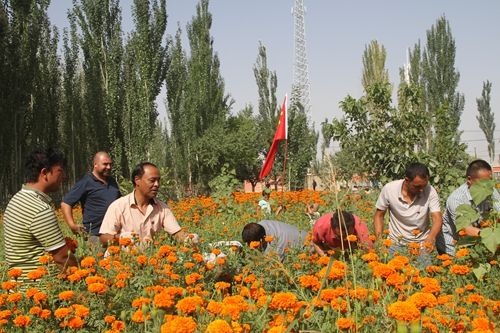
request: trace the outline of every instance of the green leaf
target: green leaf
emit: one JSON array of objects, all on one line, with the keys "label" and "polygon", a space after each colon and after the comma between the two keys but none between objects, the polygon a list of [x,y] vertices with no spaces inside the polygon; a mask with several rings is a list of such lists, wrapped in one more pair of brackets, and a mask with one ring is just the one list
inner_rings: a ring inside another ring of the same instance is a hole
[{"label": "green leaf", "polygon": [[482,202],[492,195],[495,185],[495,181],[493,180],[480,180],[472,185],[469,189],[473,202],[477,205],[481,204]]},{"label": "green leaf", "polygon": [[457,231],[461,230],[469,226],[474,222],[481,218],[480,214],[473,208],[468,204],[463,204],[459,206],[458,207],[456,211],[456,216],[457,216],[455,224],[456,224]]},{"label": "green leaf", "polygon": [[500,244],[500,228],[494,228],[496,229],[488,228],[483,228],[485,229],[481,229],[480,235],[483,243],[490,252],[495,253],[499,244]]},{"label": "green leaf", "polygon": [[484,263],[486,264],[481,264],[476,268],[473,269],[473,272],[476,277],[478,280],[482,280],[485,274],[489,273],[491,269],[491,265],[488,263]]}]

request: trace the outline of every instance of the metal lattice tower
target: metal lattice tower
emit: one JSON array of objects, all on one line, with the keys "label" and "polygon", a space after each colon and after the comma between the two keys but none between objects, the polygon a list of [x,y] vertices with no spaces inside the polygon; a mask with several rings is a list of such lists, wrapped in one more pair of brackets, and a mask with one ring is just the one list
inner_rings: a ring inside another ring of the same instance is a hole
[{"label": "metal lattice tower", "polygon": [[306,113],[308,113],[310,109],[310,89],[308,65],[306,51],[305,17],[305,11],[304,0],[294,0],[294,5],[292,9],[292,13],[294,20],[294,62],[293,81],[291,99],[292,105],[299,101],[302,104]]}]

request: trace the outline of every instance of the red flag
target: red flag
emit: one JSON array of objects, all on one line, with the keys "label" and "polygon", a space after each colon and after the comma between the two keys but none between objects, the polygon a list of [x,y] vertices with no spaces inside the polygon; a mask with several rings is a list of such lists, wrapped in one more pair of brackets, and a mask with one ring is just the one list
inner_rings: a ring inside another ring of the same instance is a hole
[{"label": "red flag", "polygon": [[285,95],[284,101],[282,106],[278,124],[273,141],[267,155],[261,171],[259,176],[259,180],[264,178],[271,172],[275,158],[279,141],[283,140],[287,140],[287,106],[286,104],[287,96]]}]

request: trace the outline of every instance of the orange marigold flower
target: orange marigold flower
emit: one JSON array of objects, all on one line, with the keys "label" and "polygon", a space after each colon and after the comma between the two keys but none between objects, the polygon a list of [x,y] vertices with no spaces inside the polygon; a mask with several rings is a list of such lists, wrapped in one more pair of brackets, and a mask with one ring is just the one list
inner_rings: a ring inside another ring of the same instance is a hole
[{"label": "orange marigold flower", "polygon": [[299,277],[299,281],[302,287],[307,288],[309,288],[315,291],[319,290],[321,283],[319,279],[315,276],[311,275],[307,275]]},{"label": "orange marigold flower", "polygon": [[58,296],[59,299],[65,301],[71,300],[75,295],[75,292],[71,290],[67,290],[67,291],[60,292]]},{"label": "orange marigold flower", "polygon": [[4,310],[0,311],[0,320],[2,320],[10,318],[12,315],[12,311],[7,309],[8,310]]},{"label": "orange marigold flower", "polygon": [[292,309],[296,307],[297,305],[297,299],[296,295],[290,292],[278,292],[273,295],[269,308],[273,309],[282,310]]},{"label": "orange marigold flower", "polygon": [[260,248],[261,245],[259,241],[251,241],[249,245],[250,248],[252,249],[256,249]]},{"label": "orange marigold flower", "polygon": [[435,293],[439,292],[441,290],[440,286],[439,281],[434,278],[424,277],[422,277],[418,279],[418,283],[423,286],[423,287],[422,291],[426,292]]},{"label": "orange marigold flower", "polygon": [[442,271],[442,267],[433,265],[431,265],[426,267],[426,271],[429,273],[440,273]]},{"label": "orange marigold flower", "polygon": [[465,284],[465,289],[469,291],[471,291],[475,289],[475,286],[471,284],[467,284],[466,286]]},{"label": "orange marigold flower", "polygon": [[4,281],[6,282],[2,282],[2,289],[8,291],[14,289],[17,285],[17,283],[13,281]]},{"label": "orange marigold flower", "polygon": [[221,319],[219,319],[212,321],[207,327],[205,333],[233,333],[233,331],[230,325],[225,321]]},{"label": "orange marigold flower", "polygon": [[466,265],[453,265],[450,267],[450,271],[452,274],[461,275],[465,275],[469,273],[470,272],[470,268]]},{"label": "orange marigold flower", "polygon": [[26,327],[31,323],[31,319],[29,316],[23,315],[18,315],[13,321],[14,325],[18,327]]},{"label": "orange marigold flower", "polygon": [[274,237],[269,235],[267,237],[266,235],[264,239],[265,241],[265,242],[269,243],[273,241],[274,239]]},{"label": "orange marigold flower", "polygon": [[425,308],[431,308],[437,305],[438,303],[437,299],[432,293],[422,292],[417,292],[410,296],[408,300],[416,305],[416,307],[420,309]]},{"label": "orange marigold flower", "polygon": [[39,313],[40,318],[45,319],[49,318],[51,315],[51,311],[47,309],[43,309],[40,314]]},{"label": "orange marigold flower", "polygon": [[50,261],[51,263],[52,257],[49,255],[44,255],[40,257],[39,260],[40,263],[45,265],[49,263]]},{"label": "orange marigold flower", "polygon": [[133,244],[133,242],[131,238],[125,237],[121,237],[119,240],[119,245],[122,246],[126,247],[132,244]]},{"label": "orange marigold flower", "polygon": [[175,316],[177,317],[167,321],[166,323],[161,326],[161,333],[192,333],[196,331],[197,324],[192,317]]},{"label": "orange marigold flower", "polygon": [[123,331],[124,330],[126,326],[124,322],[119,320],[115,320],[112,325],[112,329],[119,331]]},{"label": "orange marigold flower", "polygon": [[377,261],[379,260],[379,256],[374,252],[369,252],[365,254],[360,258],[366,262]]},{"label": "orange marigold flower", "polygon": [[382,244],[386,247],[388,247],[392,246],[392,240],[390,239],[387,239],[383,240]]},{"label": "orange marigold flower", "polygon": [[14,292],[16,293],[9,294],[7,298],[7,301],[11,303],[15,303],[19,302],[22,298],[24,296],[20,293],[18,292]]},{"label": "orange marigold flower", "polygon": [[151,299],[147,298],[141,296],[137,298],[132,301],[132,306],[136,308],[143,308],[141,307],[145,304],[149,304],[151,301]]},{"label": "orange marigold flower", "polygon": [[219,314],[222,310],[223,304],[220,302],[215,301],[211,300],[206,307],[207,311],[214,315]]},{"label": "orange marigold flower", "polygon": [[456,258],[460,258],[465,257],[469,255],[469,250],[466,248],[461,248],[463,249],[458,250],[455,255]]},{"label": "orange marigold flower", "polygon": [[13,268],[8,271],[8,276],[11,278],[16,279],[22,275],[22,269],[18,268]]},{"label": "orange marigold flower", "polygon": [[72,313],[72,309],[71,308],[61,307],[63,308],[59,308],[54,311],[54,316],[60,320],[64,319],[66,317]]},{"label": "orange marigold flower", "polygon": [[363,287],[358,287],[355,289],[351,289],[349,292],[350,297],[356,299],[361,300],[365,300],[368,296],[368,289],[367,289]]},{"label": "orange marigold flower", "polygon": [[321,291],[320,298],[322,300],[329,302],[340,297],[346,296],[347,292],[346,288],[342,287],[338,287],[334,289],[324,289]]},{"label": "orange marigold flower", "polygon": [[477,318],[475,318],[472,322],[473,327],[475,330],[488,331],[493,331],[494,327],[494,324],[490,322],[487,318],[481,317]]},{"label": "orange marigold flower", "polygon": [[144,323],[146,319],[147,320],[149,319],[149,315],[145,317],[143,312],[140,308],[139,310],[136,310],[132,316],[131,320],[137,323]]},{"label": "orange marigold flower", "polygon": [[167,308],[171,307],[174,303],[173,298],[168,292],[164,291],[161,292],[155,295],[153,301],[155,305],[156,306],[160,308]]},{"label": "orange marigold flower", "polygon": [[190,297],[186,297],[182,299],[177,302],[176,307],[179,311],[186,314],[190,314],[196,311],[197,309],[202,307],[204,303],[204,300],[199,296],[192,296]]},{"label": "orange marigold flower", "polygon": [[27,273],[27,278],[30,280],[36,280],[40,279],[47,274],[47,269],[46,271],[45,267],[40,267],[35,270]]},{"label": "orange marigold flower", "polygon": [[420,319],[420,315],[421,315],[420,311],[413,302],[405,301],[398,301],[393,303],[388,306],[388,315],[393,318],[400,321],[411,322],[415,321]]},{"label": "orange marigold flower", "polygon": [[229,289],[231,286],[231,284],[226,282],[221,281],[216,283],[215,282],[215,286],[214,284],[216,290],[223,291]]},{"label": "orange marigold flower", "polygon": [[88,307],[78,304],[73,304],[72,307],[76,316],[81,317],[86,317],[89,315],[90,311]]},{"label": "orange marigold flower", "polygon": [[68,320],[67,327],[69,327],[73,329],[78,329],[82,328],[85,324],[85,323],[82,318],[81,318],[77,316],[75,317],[73,317]]},{"label": "orange marigold flower", "polygon": [[195,284],[195,283],[203,278],[204,277],[197,273],[191,273],[193,274],[186,275],[185,278],[186,284],[189,285]]},{"label": "orange marigold flower", "polygon": [[379,277],[386,278],[392,274],[396,273],[396,271],[391,265],[387,264],[379,263],[373,267],[373,276],[375,277]]},{"label": "orange marigold flower", "polygon": [[115,323],[116,317],[113,315],[107,315],[104,317],[104,321],[109,324],[112,324],[114,321]]},{"label": "orange marigold flower", "polygon": [[351,235],[353,234],[349,235],[345,238],[350,242],[356,242],[358,239],[356,235]]},{"label": "orange marigold flower", "polygon": [[88,291],[94,293],[98,294],[102,294],[106,293],[107,290],[107,286],[105,284],[98,282],[94,283],[92,283],[88,285]]},{"label": "orange marigold flower", "polygon": [[348,318],[338,318],[336,322],[336,326],[341,330],[349,330],[355,327],[355,323],[352,319]]},{"label": "orange marigold flower", "polygon": [[111,254],[116,254],[120,252],[120,247],[118,246],[109,246],[107,249],[107,251]]},{"label": "orange marigold flower", "polygon": [[38,306],[32,306],[34,307],[30,308],[29,313],[32,315],[38,315],[42,312],[42,308],[41,308]]},{"label": "orange marigold flower", "polygon": [[144,255],[139,255],[138,257],[137,255],[136,262],[140,265],[145,265],[148,261],[148,257]]},{"label": "orange marigold flower", "polygon": [[93,267],[96,263],[96,261],[94,257],[87,256],[81,260],[81,267],[86,268],[88,268]]},{"label": "orange marigold flower", "polygon": [[38,292],[33,296],[33,300],[38,304],[43,302],[47,300],[47,295],[43,292]]}]

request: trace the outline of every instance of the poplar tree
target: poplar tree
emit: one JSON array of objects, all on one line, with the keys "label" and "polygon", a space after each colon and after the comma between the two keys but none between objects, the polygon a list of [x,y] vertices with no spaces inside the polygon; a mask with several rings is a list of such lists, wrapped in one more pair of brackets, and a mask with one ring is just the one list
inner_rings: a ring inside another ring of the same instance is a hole
[{"label": "poplar tree", "polygon": [[187,32],[190,48],[190,56],[187,63],[187,73],[185,107],[186,111],[194,120],[194,127],[189,133],[194,139],[194,145],[190,160],[194,163],[193,170],[193,178],[203,191],[208,188],[208,182],[217,175],[224,163],[220,155],[223,150],[216,141],[209,145],[210,140],[205,140],[213,137],[218,133],[222,133],[232,102],[229,96],[224,93],[224,82],[220,74],[220,61],[213,47],[213,39],[210,34],[210,30],[212,23],[212,16],[208,9],[209,0],[201,0],[196,7],[196,14],[187,26]]},{"label": "poplar tree", "polygon": [[479,115],[475,117],[478,121],[480,129],[482,130],[485,136],[488,143],[488,154],[491,162],[493,162],[495,158],[495,143],[494,138],[495,126],[494,113],[492,112],[490,104],[491,82],[487,81],[483,82],[483,86],[482,93],[481,97],[476,99]]},{"label": "poplar tree", "polygon": [[90,143],[91,151],[104,150],[109,151],[114,161],[114,169],[118,173],[128,169],[127,161],[124,151],[123,126],[122,120],[123,112],[123,47],[121,23],[121,9],[119,5],[119,0],[108,0],[104,1],[92,0],[75,0],[72,13],[75,15],[77,24],[81,32],[79,38],[81,50],[83,54],[84,90],[84,113],[87,117],[89,128],[88,137],[93,139]]},{"label": "poplar tree", "polygon": [[[165,32],[167,21],[166,4],[165,0],[151,1],[135,0],[132,9],[132,14],[135,26],[128,39],[125,47],[126,51],[124,63],[125,99],[125,114],[123,118],[125,151],[128,164],[132,166],[143,160],[151,160],[154,140],[151,139],[156,131],[162,132],[162,128],[157,126],[157,118],[158,114],[156,100],[165,78],[167,66],[167,50]],[[128,173],[124,174],[128,179]],[[164,160],[161,165],[165,164]]]}]

